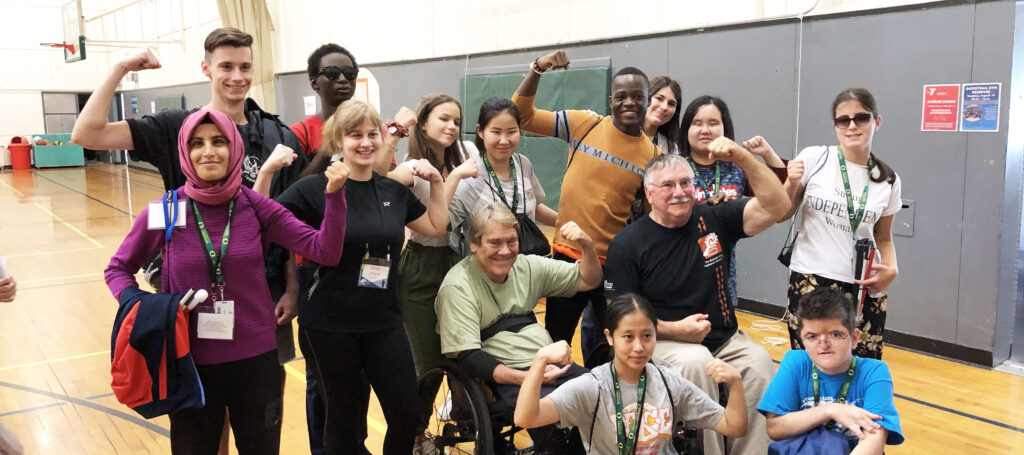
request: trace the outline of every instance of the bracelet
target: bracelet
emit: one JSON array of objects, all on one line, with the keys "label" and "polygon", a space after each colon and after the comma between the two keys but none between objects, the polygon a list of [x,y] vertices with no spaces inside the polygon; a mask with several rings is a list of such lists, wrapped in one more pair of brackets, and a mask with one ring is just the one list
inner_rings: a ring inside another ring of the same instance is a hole
[{"label": "bracelet", "polygon": [[385,122],[389,134],[394,135],[400,138],[406,138],[409,134],[408,129],[393,119],[387,119]]},{"label": "bracelet", "polygon": [[539,58],[532,62],[530,66],[533,72],[539,75],[541,75],[547,70],[540,70],[538,64]]}]

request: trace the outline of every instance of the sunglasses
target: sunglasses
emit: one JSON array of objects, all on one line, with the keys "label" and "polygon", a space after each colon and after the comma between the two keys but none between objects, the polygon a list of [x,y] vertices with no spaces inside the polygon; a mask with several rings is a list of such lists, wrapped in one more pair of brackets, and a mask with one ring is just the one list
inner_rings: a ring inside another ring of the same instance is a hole
[{"label": "sunglasses", "polygon": [[851,121],[853,121],[859,127],[863,126],[874,117],[869,113],[858,113],[852,117],[848,116],[842,116],[834,118],[834,123],[835,127],[844,129],[848,128]]},{"label": "sunglasses", "polygon": [[320,70],[317,76],[323,75],[323,76],[332,81],[338,80],[340,76],[344,76],[346,80],[353,82],[357,79],[358,71],[356,68],[350,67],[341,68],[334,66],[326,66]]}]

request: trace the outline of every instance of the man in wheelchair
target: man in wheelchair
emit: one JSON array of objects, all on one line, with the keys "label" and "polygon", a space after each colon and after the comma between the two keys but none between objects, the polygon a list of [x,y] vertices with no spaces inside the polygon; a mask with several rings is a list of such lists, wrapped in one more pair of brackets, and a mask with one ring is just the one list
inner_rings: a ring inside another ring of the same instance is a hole
[{"label": "man in wheelchair", "polygon": [[[474,376],[489,385],[497,400],[513,408],[522,383],[537,351],[552,342],[550,335],[536,320],[533,311],[540,298],[552,296],[568,296],[597,287],[602,281],[601,266],[591,238],[573,222],[565,223],[559,231],[563,238],[578,244],[583,257],[574,264],[533,255],[518,255],[517,219],[504,205],[493,203],[482,208],[471,218],[469,236],[472,255],[465,258],[448,272],[440,288],[435,306],[438,317],[442,352]],[[551,426],[530,430],[536,453],[568,453],[566,432]],[[546,395],[566,381],[586,373],[585,369],[575,364],[563,365],[547,365],[541,395]],[[576,436],[569,446],[582,452],[582,445]]]}]

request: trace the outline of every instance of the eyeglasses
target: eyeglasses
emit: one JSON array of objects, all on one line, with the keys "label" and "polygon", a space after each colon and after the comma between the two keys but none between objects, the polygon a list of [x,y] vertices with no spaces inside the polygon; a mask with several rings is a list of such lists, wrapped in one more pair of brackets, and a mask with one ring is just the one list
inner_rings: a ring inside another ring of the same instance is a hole
[{"label": "eyeglasses", "polygon": [[317,76],[323,75],[329,80],[333,81],[338,80],[340,76],[344,76],[346,80],[353,82],[356,80],[358,73],[358,69],[351,67],[346,67],[342,68],[335,66],[326,66],[320,70]]},{"label": "eyeglasses", "polygon": [[669,180],[659,183],[650,185],[661,190],[667,192],[673,191],[677,186],[685,190],[693,185],[693,180],[688,178],[677,181],[673,181]]},{"label": "eyeglasses", "polygon": [[842,116],[834,118],[834,124],[836,128],[847,129],[852,120],[859,127],[863,126],[873,118],[873,114],[867,113],[858,113],[852,117],[848,116]]},{"label": "eyeglasses", "polygon": [[833,332],[818,334],[808,333],[802,337],[806,345],[816,342],[826,342],[830,344],[844,341],[851,336],[847,333],[836,331],[831,331]]}]

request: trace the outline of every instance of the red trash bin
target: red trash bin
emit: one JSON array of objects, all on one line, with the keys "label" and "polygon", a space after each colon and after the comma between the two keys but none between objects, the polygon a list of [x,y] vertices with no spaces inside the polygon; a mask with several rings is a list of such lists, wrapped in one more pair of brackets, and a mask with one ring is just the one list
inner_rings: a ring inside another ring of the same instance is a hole
[{"label": "red trash bin", "polygon": [[10,141],[7,148],[10,152],[12,169],[17,170],[25,170],[31,168],[31,151],[32,147],[27,139],[15,135]]}]

